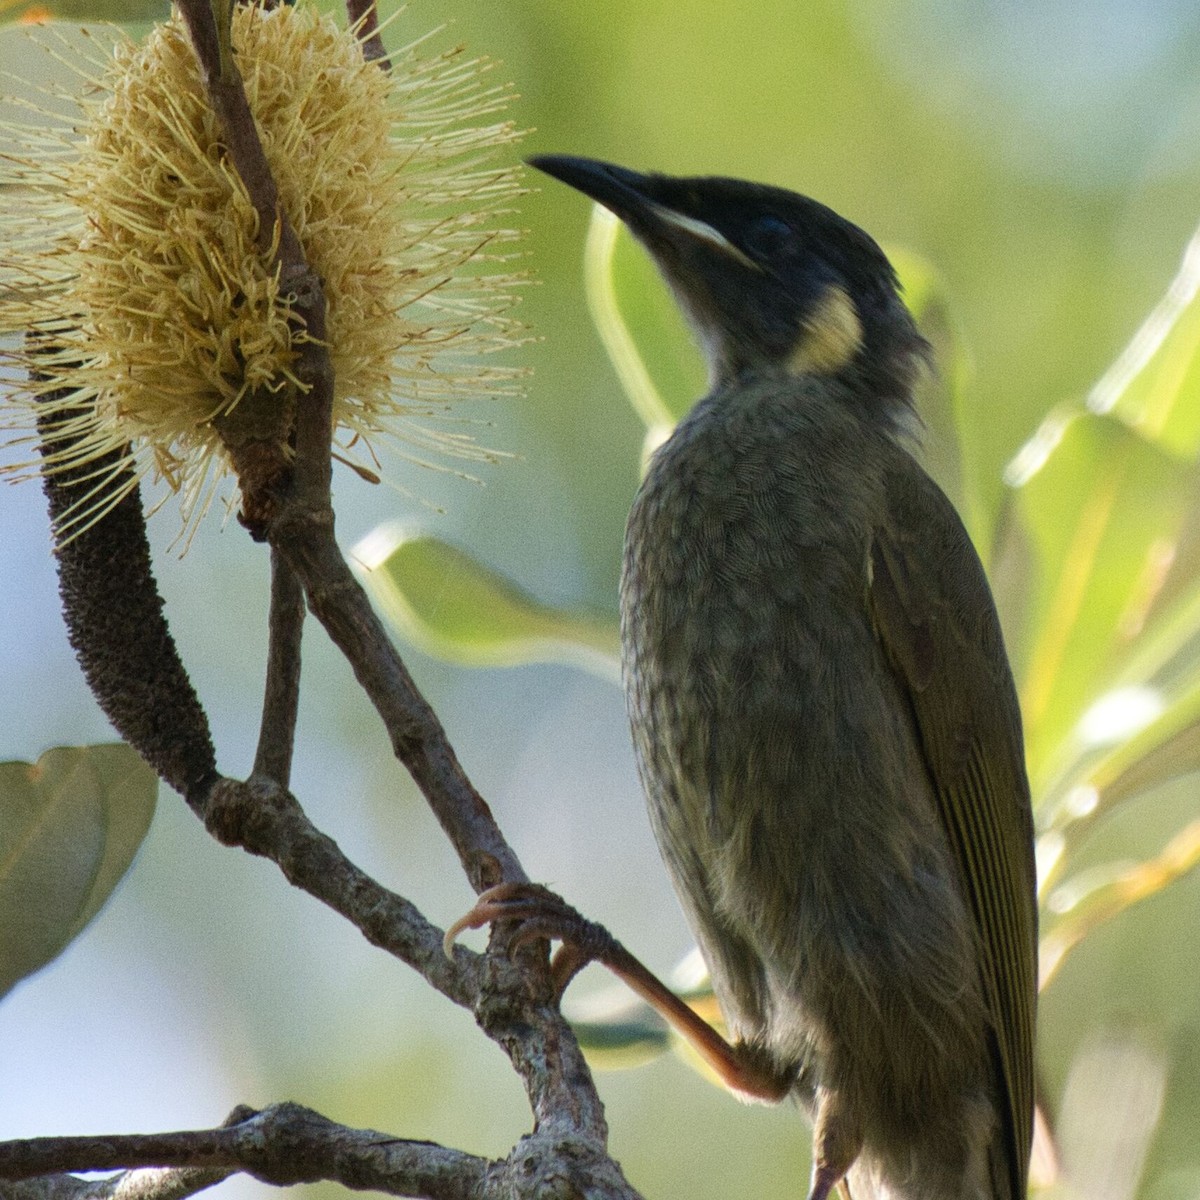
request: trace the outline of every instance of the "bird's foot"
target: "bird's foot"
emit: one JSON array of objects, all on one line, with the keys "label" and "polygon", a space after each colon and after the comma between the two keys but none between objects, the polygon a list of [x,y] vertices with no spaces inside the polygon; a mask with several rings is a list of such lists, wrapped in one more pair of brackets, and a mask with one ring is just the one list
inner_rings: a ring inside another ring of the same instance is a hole
[{"label": "bird's foot", "polygon": [[507,882],[482,892],[475,906],[448,929],[443,942],[448,954],[461,931],[498,922],[518,922],[507,944],[510,953],[535,938],[561,942],[550,964],[557,998],[581,968],[593,960],[607,967],[659,1013],[696,1051],[728,1087],[744,1097],[774,1103],[782,1099],[794,1084],[796,1071],[791,1067],[780,1068],[771,1055],[756,1047],[740,1043],[732,1046],[627,950],[602,926],[585,918],[552,891],[540,885]]},{"label": "bird's foot", "polygon": [[444,936],[444,948],[449,955],[458,936],[466,929],[476,929],[499,922],[518,922],[508,942],[509,954],[538,938],[562,943],[551,961],[551,974],[556,997],[560,996],[573,977],[592,960],[607,962],[621,952],[620,944],[604,927],[585,918],[555,893],[541,885],[526,883],[503,883],[487,890],[479,896],[474,907],[451,925]]},{"label": "bird's foot", "polygon": [[809,1194],[808,1200],[827,1200],[843,1180],[844,1174],[836,1169],[827,1165],[819,1165],[814,1168],[812,1183]]},{"label": "bird's foot", "polygon": [[849,1197],[849,1189],[845,1179],[863,1147],[863,1133],[861,1115],[842,1090],[819,1086],[816,1097],[817,1109],[814,1125],[812,1182],[808,1200],[827,1200],[837,1187],[840,1196]]}]

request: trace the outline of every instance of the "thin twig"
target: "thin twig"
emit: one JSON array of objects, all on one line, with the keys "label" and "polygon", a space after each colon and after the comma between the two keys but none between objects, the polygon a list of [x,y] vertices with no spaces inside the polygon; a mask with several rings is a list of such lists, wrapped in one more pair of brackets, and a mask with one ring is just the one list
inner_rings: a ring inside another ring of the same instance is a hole
[{"label": "thin twig", "polygon": [[[222,56],[223,31],[219,30],[212,0],[181,0],[179,7],[187,25],[204,81],[207,94],[225,135],[224,150],[246,187],[249,198],[257,213],[257,239],[260,251],[267,261],[278,260],[288,279],[311,275],[299,240],[281,204],[279,196],[235,60]],[[228,22],[231,6],[227,6],[222,18]]]},{"label": "thin twig", "polygon": [[269,528],[268,537],[288,560],[304,585],[310,608],[343,653],[386,727],[396,756],[410,772],[451,841],[475,890],[481,891],[502,881],[525,881],[527,877],[496,823],[489,807],[468,779],[437,717],[416,686],[335,541],[331,513],[306,517],[297,507],[289,506]]},{"label": "thin twig", "polygon": [[[231,5],[222,5],[213,0],[180,0],[179,7],[187,25],[211,106],[222,126],[225,152],[245,186],[257,216],[257,243],[265,261],[278,268],[281,293],[288,297],[297,355],[292,370],[301,387],[297,402],[295,485],[298,496],[311,502],[328,504],[331,464],[333,373],[326,341],[326,302],[321,280],[309,266],[301,244],[281,201],[232,51],[222,54],[222,43],[229,44],[229,26],[219,29],[214,8],[223,7],[222,20],[228,21]],[[242,519],[254,536],[262,537],[262,527],[272,514],[284,462],[281,453],[268,454],[265,462],[254,461],[256,477],[249,477],[244,462],[237,462],[237,448],[231,447],[243,492]]]},{"label": "thin twig", "polygon": [[234,1171],[226,1168],[166,1168],[150,1167],[125,1171],[119,1175],[98,1179],[66,1174],[43,1175],[18,1181],[0,1181],[0,1200],[184,1200],[227,1179]]},{"label": "thin twig", "polygon": [[363,56],[368,61],[374,61],[385,71],[391,71],[391,63],[379,32],[376,0],[346,0],[346,9],[351,26],[355,31],[362,47]]},{"label": "thin twig", "polygon": [[306,611],[302,587],[293,572],[278,550],[271,548],[271,588],[268,656],[263,710],[258,744],[253,770],[254,775],[272,780],[285,789],[289,784],[299,697],[302,629]]},{"label": "thin twig", "polygon": [[456,945],[451,961],[444,956],[442,931],[427,920],[410,902],[380,885],[351,862],[332,839],[315,828],[293,795],[266,779],[239,782],[223,778],[207,800],[208,828],[220,840],[273,860],[292,884],[317,898],[350,921],[371,942],[412,967],[448,999],[472,1010],[483,1032],[504,1049],[524,1083],[539,1130],[603,1146],[608,1138],[603,1109],[578,1043],[555,1004],[554,989],[544,969],[527,976],[501,949],[482,957]]},{"label": "thin twig", "polygon": [[292,884],[325,903],[355,925],[368,940],[417,970],[432,986],[454,1002],[472,1010],[483,1032],[505,1050],[525,1085],[538,1130],[604,1147],[608,1135],[603,1109],[578,1043],[555,1004],[555,991],[544,969],[529,976],[500,949],[483,957],[456,945],[452,961],[444,956],[442,931],[429,922],[410,902],[383,887],[352,863],[332,839],[315,828],[292,795],[267,779],[238,782],[224,778],[216,786],[208,800],[208,827],[218,839],[272,859]]}]

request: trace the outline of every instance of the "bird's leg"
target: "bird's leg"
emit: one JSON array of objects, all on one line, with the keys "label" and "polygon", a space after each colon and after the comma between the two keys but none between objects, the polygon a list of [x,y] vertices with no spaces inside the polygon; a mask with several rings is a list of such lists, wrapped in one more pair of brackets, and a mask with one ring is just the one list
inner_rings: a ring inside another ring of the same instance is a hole
[{"label": "bird's leg", "polygon": [[839,1091],[821,1087],[817,1089],[813,1141],[813,1174],[808,1200],[827,1200],[834,1188],[841,1184],[840,1192],[849,1195],[844,1179],[862,1149],[863,1135],[860,1119],[851,1111]]},{"label": "bird's leg", "polygon": [[474,908],[449,927],[444,939],[448,951],[461,931],[501,921],[520,922],[509,944],[510,951],[534,939],[558,940],[561,944],[550,965],[558,997],[582,967],[593,961],[603,964],[652,1007],[683,1038],[730,1089],[746,1097],[773,1103],[781,1101],[794,1084],[795,1071],[782,1071],[763,1050],[746,1043],[730,1043],[677,996],[599,924],[589,921],[547,888],[530,884],[503,884],[481,893]]}]

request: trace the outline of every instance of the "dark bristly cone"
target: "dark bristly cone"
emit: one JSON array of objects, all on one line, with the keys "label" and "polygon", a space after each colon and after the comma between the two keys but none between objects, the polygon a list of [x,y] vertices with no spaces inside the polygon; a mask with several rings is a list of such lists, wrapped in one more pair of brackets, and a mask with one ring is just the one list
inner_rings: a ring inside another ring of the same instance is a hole
[{"label": "dark bristly cone", "polygon": [[[98,521],[56,543],[60,593],[70,641],[94,696],[122,738],[135,748],[164,781],[197,808],[217,774],[215,755],[206,715],[183,665],[169,629],[153,573],[140,496],[136,487]],[[85,477],[104,471],[127,454],[113,450],[104,461],[43,473],[43,484],[55,530],[86,484]],[[61,410],[54,418],[39,419],[40,449],[45,456],[50,445],[62,448],[53,435],[65,416]],[[62,393],[48,393],[46,399],[62,399]]]}]

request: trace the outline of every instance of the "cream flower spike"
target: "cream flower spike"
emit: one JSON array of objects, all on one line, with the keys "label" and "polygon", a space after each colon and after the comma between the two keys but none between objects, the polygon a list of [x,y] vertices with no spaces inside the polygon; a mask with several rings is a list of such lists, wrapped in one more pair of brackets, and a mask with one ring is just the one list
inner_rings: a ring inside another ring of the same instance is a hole
[{"label": "cream flower spike", "polygon": [[[163,480],[181,498],[184,535],[189,536],[230,472],[228,432],[286,441],[296,386],[288,301],[255,244],[256,219],[243,185],[225,159],[183,23],[176,15],[139,44],[123,39],[103,61],[81,61],[65,41],[46,52],[68,58],[83,84],[77,112],[64,118],[31,112],[27,124],[0,129],[0,422],[29,452],[14,474],[70,470],[87,477],[56,531],[60,541],[88,527],[147,476]],[[376,462],[376,444],[387,435],[410,458],[443,451],[474,458],[490,457],[463,434],[432,430],[421,419],[444,415],[457,398],[511,392],[519,371],[480,360],[521,340],[520,327],[508,314],[519,277],[507,271],[503,246],[517,235],[495,227],[518,191],[514,169],[487,166],[488,155],[517,137],[511,124],[492,118],[506,101],[505,90],[481,85],[482,62],[461,60],[457,51],[426,59],[413,46],[392,56],[392,72],[364,60],[357,36],[304,4],[236,7],[232,34],[248,96],[285,209],[326,292],[337,445]],[[128,444],[132,473],[111,452]]]}]

